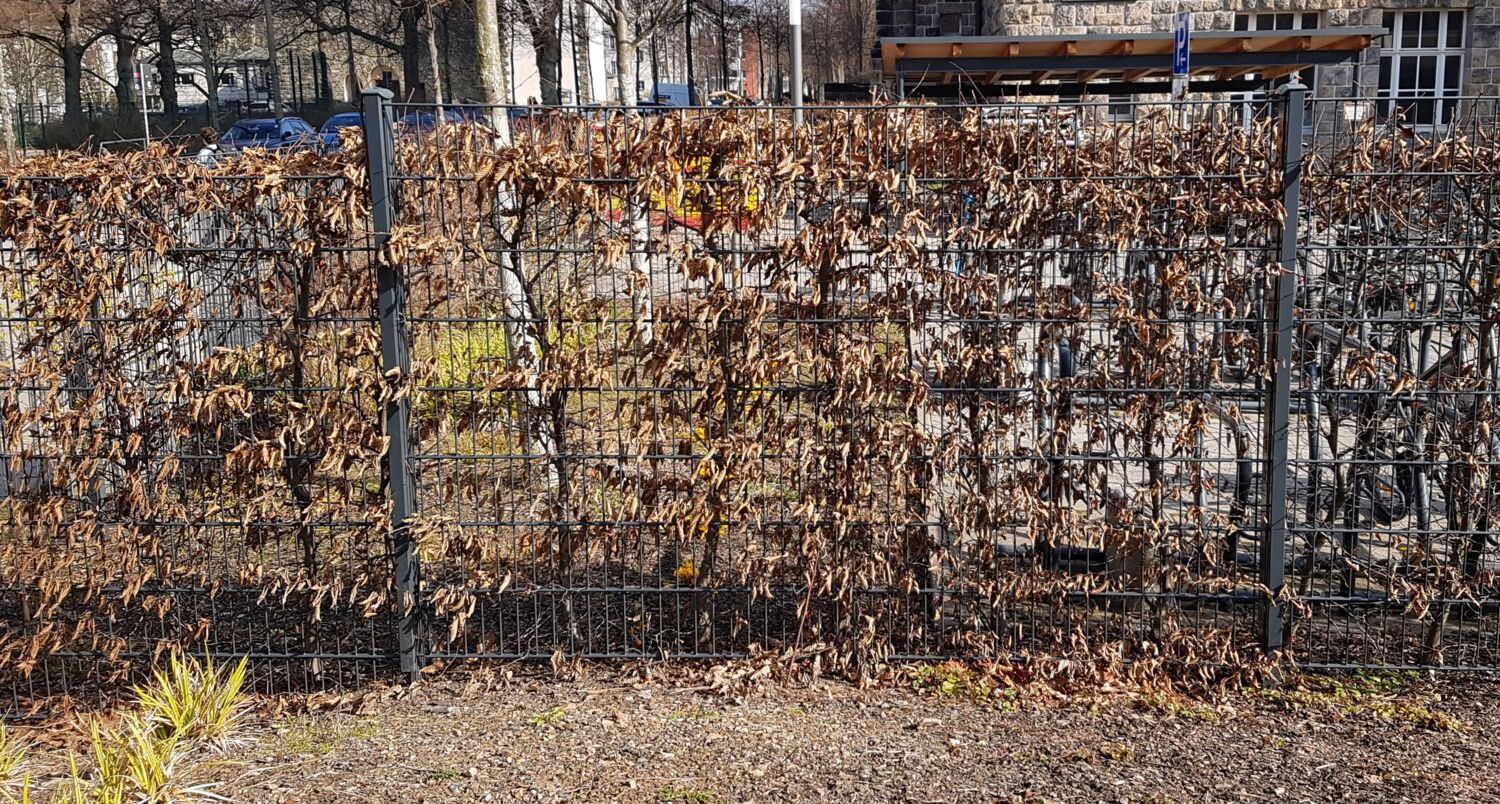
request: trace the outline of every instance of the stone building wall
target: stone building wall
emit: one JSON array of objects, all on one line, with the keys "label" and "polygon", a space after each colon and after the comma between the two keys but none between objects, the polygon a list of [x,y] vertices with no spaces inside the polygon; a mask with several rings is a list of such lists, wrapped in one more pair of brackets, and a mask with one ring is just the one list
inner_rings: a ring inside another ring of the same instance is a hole
[{"label": "stone building wall", "polygon": [[[472,13],[467,3],[453,3],[444,8],[444,20],[438,26],[437,38],[444,100],[471,99],[481,97]],[[420,60],[420,72],[424,85],[431,86],[432,68],[424,40]]]}]

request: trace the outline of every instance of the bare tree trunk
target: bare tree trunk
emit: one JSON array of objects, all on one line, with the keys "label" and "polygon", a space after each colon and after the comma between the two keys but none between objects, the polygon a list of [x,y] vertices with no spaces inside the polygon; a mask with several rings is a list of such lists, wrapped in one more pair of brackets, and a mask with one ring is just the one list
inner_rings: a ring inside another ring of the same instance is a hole
[{"label": "bare tree trunk", "polygon": [[576,0],[574,7],[573,25],[575,72],[575,82],[577,86],[577,96],[575,102],[580,104],[593,102],[592,81],[593,69],[591,57],[591,50],[593,27],[590,23],[592,13],[585,0]]},{"label": "bare tree trunk", "polygon": [[636,57],[637,45],[631,38],[629,15],[623,9],[618,7],[613,15],[613,33],[615,41],[615,55],[617,80],[616,101],[623,106],[635,106],[637,101],[638,83],[636,68]]},{"label": "bare tree trunk", "polygon": [[207,114],[211,126],[219,125],[221,112],[218,95],[219,79],[219,70],[212,38],[208,27],[201,0],[195,0],[194,8],[196,33],[201,59],[205,72],[204,76]]},{"label": "bare tree trunk", "polygon": [[[654,340],[654,311],[652,266],[646,251],[648,244],[646,199],[631,198],[628,203],[630,242],[628,254],[632,306],[642,344],[648,347]],[[618,5],[612,17],[617,75],[616,99],[622,107],[631,107],[637,104],[637,57],[638,43],[630,37],[628,16]]]},{"label": "bare tree trunk", "polygon": [[[475,46],[478,63],[478,74],[483,104],[502,104],[508,102],[508,83],[506,72],[508,55],[503,41],[499,34],[500,26],[498,0],[474,0]],[[505,118],[501,125],[508,124],[508,116],[502,113],[494,117]]]},{"label": "bare tree trunk", "polygon": [[420,9],[417,5],[403,6],[400,15],[402,34],[402,67],[404,88],[403,95],[398,101],[411,99],[416,89],[421,83],[419,45],[420,33],[419,19]]},{"label": "bare tree trunk", "polygon": [[122,119],[135,108],[135,41],[123,32],[118,31],[113,34],[116,49],[115,60],[115,74],[114,90],[117,112]]},{"label": "bare tree trunk", "polygon": [[556,105],[560,103],[562,49],[560,25],[559,26],[563,0],[529,0],[522,4],[522,13],[533,44],[541,92],[541,100],[544,105]]},{"label": "bare tree trunk", "polygon": [[168,128],[177,121],[179,106],[176,87],[175,45],[173,39],[174,30],[167,16],[168,11],[163,3],[158,8],[156,24],[158,55],[157,66],[159,90],[162,101],[162,111],[169,121]]},{"label": "bare tree trunk", "polygon": [[[4,145],[7,155],[12,159],[16,157],[15,128],[12,118],[12,105],[0,99],[0,142]],[[7,66],[7,48],[0,43],[0,88],[9,87],[10,83]]]},{"label": "bare tree trunk", "polygon": [[74,2],[62,7],[58,20],[62,32],[61,51],[64,75],[65,123],[71,135],[80,134],[83,126],[83,110],[81,84],[82,80],[84,48],[80,38],[80,3]]},{"label": "bare tree trunk", "polygon": [[430,99],[436,106],[438,124],[442,122],[443,105],[442,76],[440,55],[437,40],[437,27],[433,15],[433,3],[429,1],[425,6],[426,39],[433,80],[432,90]]}]

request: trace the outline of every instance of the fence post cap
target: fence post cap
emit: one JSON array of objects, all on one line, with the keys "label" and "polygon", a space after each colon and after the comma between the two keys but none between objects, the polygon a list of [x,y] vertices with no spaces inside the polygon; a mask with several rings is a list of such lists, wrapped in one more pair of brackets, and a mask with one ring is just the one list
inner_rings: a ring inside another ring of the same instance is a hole
[{"label": "fence post cap", "polygon": [[1294,74],[1290,81],[1275,89],[1276,94],[1287,94],[1297,91],[1306,91],[1309,87],[1302,83],[1299,75]]},{"label": "fence post cap", "polygon": [[360,93],[362,97],[376,96],[384,100],[389,101],[394,98],[394,93],[389,89],[382,87],[368,87],[362,89]]}]

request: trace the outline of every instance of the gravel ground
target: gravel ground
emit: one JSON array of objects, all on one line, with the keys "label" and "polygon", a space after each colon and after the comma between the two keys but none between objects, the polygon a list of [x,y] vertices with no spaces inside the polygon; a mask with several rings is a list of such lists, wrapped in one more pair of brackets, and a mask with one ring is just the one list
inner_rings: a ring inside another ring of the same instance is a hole
[{"label": "gravel ground", "polygon": [[409,692],[379,691],[329,712],[262,720],[222,769],[220,792],[246,802],[505,801],[1052,801],[1500,801],[1500,684],[1473,678],[1430,680],[1409,676],[1313,679],[1270,692],[1240,692],[1211,703],[1137,691],[1079,698],[1025,689],[987,694],[974,677],[943,666],[920,678],[863,690],[842,682],[762,683],[736,695],[594,670],[572,681],[491,671],[440,674]]}]

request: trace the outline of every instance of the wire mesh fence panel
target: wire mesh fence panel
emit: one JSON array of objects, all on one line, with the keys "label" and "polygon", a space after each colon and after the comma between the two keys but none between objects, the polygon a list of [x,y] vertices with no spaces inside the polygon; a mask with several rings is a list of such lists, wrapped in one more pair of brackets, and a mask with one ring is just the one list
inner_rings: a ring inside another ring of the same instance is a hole
[{"label": "wire mesh fence panel", "polygon": [[215,173],[159,152],[106,159],[65,155],[23,163],[22,169],[51,168],[51,175],[5,176],[1,224],[4,300],[0,394],[5,539],[0,544],[0,669],[7,714],[26,714],[61,693],[80,698],[131,679],[165,650],[180,648],[225,656],[253,656],[260,688],[277,691],[340,684],[365,675],[388,658],[392,626],[376,616],[386,580],[385,507],[377,462],[383,446],[374,413],[380,389],[367,258],[360,246],[364,189],[356,177],[296,174],[315,160],[248,159]]},{"label": "wire mesh fence panel", "polygon": [[451,658],[803,656],[848,673],[900,658],[1054,656],[1091,668],[1124,663],[1216,675],[1250,666],[1285,637],[1293,660],[1315,666],[1500,667],[1492,512],[1494,339],[1494,104],[1463,98],[1446,128],[1413,128],[1367,104],[1314,100],[1287,142],[1281,112],[1301,118],[1301,103],[1217,100],[1175,105],[811,106],[798,126],[785,108],[725,107],[639,115],[596,109],[426,109],[373,100],[377,149],[346,130],[339,154],[247,153],[205,169],[168,151],[30,159],[0,171],[0,458],[0,683],[7,717],[110,689],[167,649],[252,656],[263,690],[306,690]]},{"label": "wire mesh fence panel", "polygon": [[1298,263],[1300,331],[1297,343],[1292,436],[1294,512],[1288,551],[1304,614],[1296,625],[1295,657],[1309,665],[1494,667],[1500,659],[1500,623],[1497,619],[1494,480],[1500,445],[1491,434],[1497,372],[1494,325],[1496,292],[1494,139],[1496,114],[1494,100],[1456,99],[1457,115],[1447,127],[1411,126],[1399,117],[1375,122],[1360,111],[1372,105],[1317,101],[1318,147],[1308,165],[1307,226]]},{"label": "wire mesh fence panel", "polygon": [[1090,646],[1102,655],[1154,655],[1164,645],[1180,660],[1224,661],[1253,642],[1254,559],[1259,530],[1261,299],[1278,244],[1279,139],[1265,114],[1246,125],[1242,106],[1208,102],[1172,113],[1143,105],[1131,123],[1117,122],[1108,105],[810,109],[800,129],[783,108],[689,110],[642,118],[559,111],[513,119],[517,148],[495,150],[488,130],[409,127],[398,151],[414,377],[413,456],[433,656],[729,656],[764,650],[821,650],[838,667],[898,656],[1027,654]]}]

